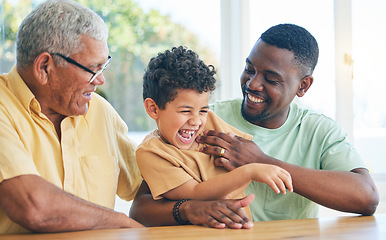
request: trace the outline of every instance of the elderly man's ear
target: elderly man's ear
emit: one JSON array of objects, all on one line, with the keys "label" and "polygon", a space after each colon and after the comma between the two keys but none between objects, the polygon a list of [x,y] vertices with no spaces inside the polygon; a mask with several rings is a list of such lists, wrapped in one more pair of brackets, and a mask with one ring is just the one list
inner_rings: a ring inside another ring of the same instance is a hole
[{"label": "elderly man's ear", "polygon": [[49,78],[49,75],[55,66],[52,56],[47,52],[43,52],[36,57],[33,66],[33,74],[35,78],[36,79],[37,79],[39,83],[43,85],[47,83]]}]

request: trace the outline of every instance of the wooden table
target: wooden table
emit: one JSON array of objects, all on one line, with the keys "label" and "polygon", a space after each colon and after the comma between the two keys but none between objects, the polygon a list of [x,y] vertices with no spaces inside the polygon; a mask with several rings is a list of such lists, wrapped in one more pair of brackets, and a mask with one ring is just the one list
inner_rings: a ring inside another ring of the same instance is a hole
[{"label": "wooden table", "polygon": [[123,229],[101,230],[48,234],[5,235],[0,235],[0,239],[25,240],[33,240],[37,239],[42,240],[47,239],[56,240],[74,239],[103,240],[118,240],[122,239],[133,240],[151,239],[160,240],[166,240],[181,239],[185,240],[198,239],[219,239],[224,240],[229,239],[244,240],[253,239],[262,239],[266,240],[273,239],[337,239],[341,240],[348,239],[372,239],[386,239],[386,213],[368,217],[341,217],[312,219],[290,220],[259,222],[255,222],[253,229],[243,229],[239,230],[231,229],[215,229],[198,226],[188,226],[158,227],[134,229]]}]

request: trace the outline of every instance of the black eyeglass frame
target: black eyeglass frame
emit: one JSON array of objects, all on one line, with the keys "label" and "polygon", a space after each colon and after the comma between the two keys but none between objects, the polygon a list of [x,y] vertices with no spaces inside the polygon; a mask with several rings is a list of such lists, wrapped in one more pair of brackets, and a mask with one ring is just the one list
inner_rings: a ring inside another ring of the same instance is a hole
[{"label": "black eyeglass frame", "polygon": [[69,63],[70,63],[92,74],[93,74],[90,80],[89,79],[89,83],[92,83],[96,78],[97,77],[104,71],[110,62],[112,57],[110,56],[109,55],[107,61],[103,64],[101,69],[96,72],[93,71],[79,63],[72,59],[72,58],[64,56],[63,54],[57,53],[48,53],[51,55],[56,55],[61,57]]}]

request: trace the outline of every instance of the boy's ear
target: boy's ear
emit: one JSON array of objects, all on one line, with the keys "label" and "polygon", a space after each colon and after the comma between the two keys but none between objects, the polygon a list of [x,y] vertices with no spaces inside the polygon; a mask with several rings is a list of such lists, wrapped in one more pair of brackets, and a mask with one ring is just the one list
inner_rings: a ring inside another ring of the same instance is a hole
[{"label": "boy's ear", "polygon": [[299,97],[303,97],[308,90],[312,84],[313,82],[313,76],[311,75],[309,75],[300,80],[300,84],[299,88],[297,92],[297,96]]},{"label": "boy's ear", "polygon": [[146,98],[144,101],[144,105],[147,113],[149,116],[155,120],[159,118],[158,117],[159,109],[157,105],[152,98]]},{"label": "boy's ear", "polygon": [[54,65],[52,57],[49,53],[45,52],[42,53],[36,57],[33,66],[33,74],[35,78],[36,79],[37,79],[39,83],[43,85],[47,83],[51,69]]}]

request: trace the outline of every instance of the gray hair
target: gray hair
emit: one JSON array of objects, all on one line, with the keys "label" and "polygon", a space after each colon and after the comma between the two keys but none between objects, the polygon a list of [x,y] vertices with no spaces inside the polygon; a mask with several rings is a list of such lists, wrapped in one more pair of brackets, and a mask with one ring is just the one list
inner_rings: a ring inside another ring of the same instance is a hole
[{"label": "gray hair", "polygon": [[[43,52],[51,52],[61,53],[67,56],[81,52],[84,46],[80,38],[84,35],[100,41],[107,41],[108,33],[107,27],[101,17],[91,10],[78,3],[68,0],[49,0],[39,5],[24,19],[19,28],[16,39],[17,51],[17,64],[24,68],[32,64],[37,56]],[[58,62],[60,65],[65,61]]]}]

